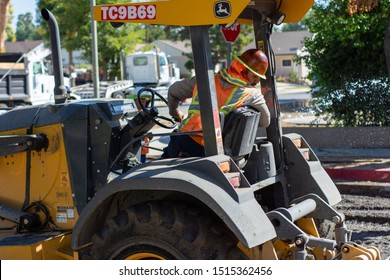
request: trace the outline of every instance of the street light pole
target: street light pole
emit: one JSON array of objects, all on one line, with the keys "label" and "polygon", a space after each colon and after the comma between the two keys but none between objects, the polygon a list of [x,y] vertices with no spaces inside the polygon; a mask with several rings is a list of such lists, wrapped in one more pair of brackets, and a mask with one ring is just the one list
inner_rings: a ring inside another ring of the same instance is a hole
[{"label": "street light pole", "polygon": [[93,9],[96,3],[96,1],[94,0],[90,0],[91,21],[92,44],[92,55],[93,73],[94,93],[94,98],[99,98],[100,96],[99,91],[99,74],[98,57],[98,53],[97,34],[97,30],[96,23],[94,19],[94,14]]},{"label": "street light pole", "polygon": [[232,46],[231,42],[227,42],[227,63],[226,67],[229,67],[231,64],[231,52]]}]

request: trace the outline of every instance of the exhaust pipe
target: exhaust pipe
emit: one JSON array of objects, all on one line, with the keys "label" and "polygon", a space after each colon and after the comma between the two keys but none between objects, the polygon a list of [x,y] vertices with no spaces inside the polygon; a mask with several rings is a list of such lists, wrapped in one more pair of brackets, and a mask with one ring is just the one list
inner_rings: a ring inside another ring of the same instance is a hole
[{"label": "exhaust pipe", "polygon": [[46,20],[49,26],[52,55],[54,75],[55,81],[54,94],[55,104],[63,103],[66,99],[67,95],[67,91],[64,84],[63,73],[62,60],[61,53],[60,38],[58,24],[53,14],[48,10],[44,8],[41,12],[42,17]]}]

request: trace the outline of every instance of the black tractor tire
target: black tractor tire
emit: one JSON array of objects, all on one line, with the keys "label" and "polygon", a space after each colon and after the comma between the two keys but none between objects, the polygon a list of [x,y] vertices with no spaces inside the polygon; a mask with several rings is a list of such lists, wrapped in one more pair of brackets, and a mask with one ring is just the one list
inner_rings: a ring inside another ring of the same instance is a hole
[{"label": "black tractor tire", "polygon": [[230,234],[228,230],[215,220],[204,214],[197,208],[190,207],[184,204],[177,204],[165,201],[154,201],[133,206],[123,211],[113,218],[107,221],[101,232],[92,237],[93,244],[88,257],[95,259],[164,259],[168,260],[183,259],[219,260],[226,259],[247,259],[247,257],[237,246],[238,241]]}]

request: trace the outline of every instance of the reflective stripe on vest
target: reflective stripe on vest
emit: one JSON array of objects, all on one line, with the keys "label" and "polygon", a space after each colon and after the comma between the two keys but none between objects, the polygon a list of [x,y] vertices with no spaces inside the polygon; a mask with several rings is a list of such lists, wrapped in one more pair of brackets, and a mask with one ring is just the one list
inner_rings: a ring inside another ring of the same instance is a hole
[{"label": "reflective stripe on vest", "polygon": [[222,69],[220,72],[220,73],[224,80],[225,80],[234,85],[240,86],[242,87],[246,86],[247,82],[242,80],[243,79],[235,78],[231,75],[228,73],[227,69]]}]

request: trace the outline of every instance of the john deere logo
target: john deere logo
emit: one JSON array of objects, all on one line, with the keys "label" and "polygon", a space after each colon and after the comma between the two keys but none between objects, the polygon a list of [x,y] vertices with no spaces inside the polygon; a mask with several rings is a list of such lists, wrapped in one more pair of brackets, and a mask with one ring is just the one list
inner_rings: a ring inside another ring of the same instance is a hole
[{"label": "john deere logo", "polygon": [[229,2],[227,1],[219,1],[214,4],[214,14],[216,18],[226,18],[230,16],[231,14],[231,6]]}]

